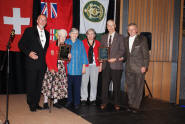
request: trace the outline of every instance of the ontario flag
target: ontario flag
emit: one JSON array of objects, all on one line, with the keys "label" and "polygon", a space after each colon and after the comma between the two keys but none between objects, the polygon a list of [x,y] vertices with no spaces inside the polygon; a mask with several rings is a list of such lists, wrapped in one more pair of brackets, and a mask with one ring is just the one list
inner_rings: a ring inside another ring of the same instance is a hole
[{"label": "ontario flag", "polygon": [[68,33],[71,30],[73,21],[73,0],[41,0],[41,14],[45,14],[47,17],[47,24],[46,28],[50,33],[50,41],[55,41],[56,39],[56,35],[55,35],[57,30],[60,29],[65,29]]},{"label": "ontario flag", "polygon": [[5,51],[6,50],[6,46],[9,40],[11,30],[14,29],[15,29],[15,37],[13,42],[11,45],[11,51],[19,51],[18,44],[19,41],[21,37],[21,35],[24,31],[25,28],[31,26],[32,24],[32,12],[33,0],[27,0],[25,3],[25,0],[0,0],[0,49],[1,51]]}]

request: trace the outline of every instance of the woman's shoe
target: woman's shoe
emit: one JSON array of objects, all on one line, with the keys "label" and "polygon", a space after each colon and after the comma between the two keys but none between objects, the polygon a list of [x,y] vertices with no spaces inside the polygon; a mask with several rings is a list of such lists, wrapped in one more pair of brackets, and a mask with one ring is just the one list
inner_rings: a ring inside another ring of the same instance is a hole
[{"label": "woman's shoe", "polygon": [[65,106],[67,108],[71,107],[72,105],[72,103],[71,102],[67,102]]},{"label": "woman's shoe", "polygon": [[58,108],[62,108],[62,105],[57,102],[58,103],[53,104],[54,107]]},{"label": "woman's shoe", "polygon": [[43,109],[49,109],[48,103],[44,103],[43,105]]}]

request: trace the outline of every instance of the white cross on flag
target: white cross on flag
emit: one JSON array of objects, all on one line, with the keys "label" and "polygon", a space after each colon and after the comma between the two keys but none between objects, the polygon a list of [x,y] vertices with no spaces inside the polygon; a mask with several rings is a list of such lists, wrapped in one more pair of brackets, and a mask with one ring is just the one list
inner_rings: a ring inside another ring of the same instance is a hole
[{"label": "white cross on flag", "polygon": [[33,0],[26,0],[26,3],[25,0],[0,0],[0,37],[0,49],[1,51],[5,51],[6,50],[6,46],[8,42],[10,35],[12,29],[15,29],[15,38],[11,46],[11,51],[19,51],[18,47],[18,43],[25,28],[30,26],[32,25],[31,18],[32,16]]}]

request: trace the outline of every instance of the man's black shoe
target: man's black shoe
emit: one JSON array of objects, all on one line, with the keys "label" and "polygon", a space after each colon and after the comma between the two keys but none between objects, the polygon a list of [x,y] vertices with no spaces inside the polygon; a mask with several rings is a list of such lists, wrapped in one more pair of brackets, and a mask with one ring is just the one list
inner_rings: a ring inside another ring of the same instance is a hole
[{"label": "man's black shoe", "polygon": [[138,113],[138,110],[133,108],[129,108],[129,107],[125,110],[128,112],[135,113],[133,114]]},{"label": "man's black shoe", "polygon": [[29,108],[31,112],[36,112],[36,110],[35,106],[29,105]]},{"label": "man's black shoe", "polygon": [[127,108],[126,110],[127,112],[131,112],[132,111],[131,108]]},{"label": "man's black shoe", "polygon": [[44,109],[40,106],[38,105],[37,104],[36,109],[40,110]]},{"label": "man's black shoe", "polygon": [[132,112],[133,113],[135,114],[139,112],[138,111],[133,109]]}]

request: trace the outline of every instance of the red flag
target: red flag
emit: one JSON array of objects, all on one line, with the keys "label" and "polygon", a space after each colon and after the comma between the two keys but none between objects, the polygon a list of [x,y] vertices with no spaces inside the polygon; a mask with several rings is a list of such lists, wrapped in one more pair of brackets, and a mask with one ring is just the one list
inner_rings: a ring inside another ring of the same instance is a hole
[{"label": "red flag", "polygon": [[19,51],[18,44],[19,41],[21,37],[21,35],[26,27],[30,27],[32,24],[32,19],[31,21],[32,13],[33,0],[26,0],[26,3],[25,0],[0,0],[0,50],[4,51],[6,50],[6,46],[9,39],[11,30],[14,29],[15,29],[15,38],[11,46],[11,51]]},{"label": "red flag", "polygon": [[72,17],[73,9],[73,0],[41,0],[41,13],[46,15],[47,17],[47,25],[46,29],[50,32],[50,39],[51,41],[56,40],[53,35],[54,35],[55,31],[55,29],[66,29],[68,33],[70,31],[72,27],[72,23],[73,19]]}]

